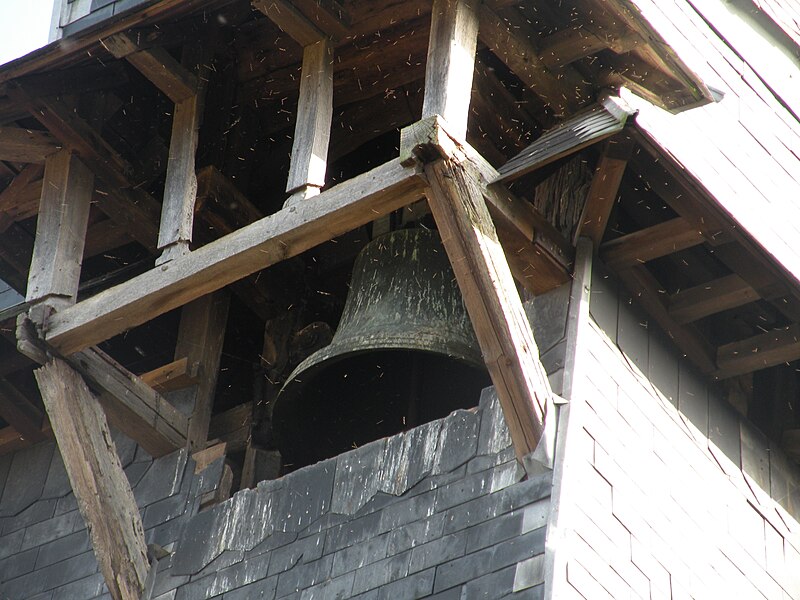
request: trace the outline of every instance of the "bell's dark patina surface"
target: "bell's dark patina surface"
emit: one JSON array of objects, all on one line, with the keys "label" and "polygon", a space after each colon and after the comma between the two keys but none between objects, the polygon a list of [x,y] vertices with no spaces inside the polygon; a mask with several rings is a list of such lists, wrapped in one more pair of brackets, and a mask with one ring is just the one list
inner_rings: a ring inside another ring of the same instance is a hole
[{"label": "bell's dark patina surface", "polygon": [[295,369],[278,397],[274,413],[275,432],[288,469],[301,466],[444,415],[455,409],[477,405],[480,389],[489,383],[478,346],[446,253],[435,230],[410,229],[388,233],[367,245],[355,260],[349,295],[331,344],[308,357]]}]

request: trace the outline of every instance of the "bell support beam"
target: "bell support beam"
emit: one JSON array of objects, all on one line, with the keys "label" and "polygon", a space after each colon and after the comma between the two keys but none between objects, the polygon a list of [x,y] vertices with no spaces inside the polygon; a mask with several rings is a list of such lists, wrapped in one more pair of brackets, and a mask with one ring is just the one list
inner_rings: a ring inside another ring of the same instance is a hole
[{"label": "bell support beam", "polygon": [[113,600],[140,600],[149,568],[143,528],[139,511],[114,445],[102,407],[80,376],[61,359],[52,359],[35,373],[69,479],[81,513],[88,525],[94,552]]},{"label": "bell support beam", "polygon": [[440,159],[424,167],[430,186],[428,201],[442,237],[442,241],[450,259],[488,369],[498,394],[517,454],[520,459],[534,451],[541,437],[548,399],[552,394],[546,374],[538,356],[538,350],[478,182],[464,165],[449,159]]},{"label": "bell support beam", "polygon": [[413,156],[422,163],[429,183],[426,196],[452,265],[489,372],[498,394],[517,455],[520,459],[534,451],[542,435],[547,403],[552,393],[538,350],[484,197],[508,223],[516,222],[518,227],[532,225],[521,205],[513,204],[494,187],[485,183],[496,178],[497,172],[464,142],[451,133],[446,121],[437,116],[417,123],[401,131],[401,159],[410,163]]},{"label": "bell support beam", "polygon": [[374,220],[382,215],[417,201],[423,196],[424,180],[415,168],[404,168],[398,158],[368,172],[332,187],[313,199],[283,209],[204,246],[192,252],[78,303],[53,315],[45,332],[45,340],[63,354],[69,354],[95,344],[285,259]]}]

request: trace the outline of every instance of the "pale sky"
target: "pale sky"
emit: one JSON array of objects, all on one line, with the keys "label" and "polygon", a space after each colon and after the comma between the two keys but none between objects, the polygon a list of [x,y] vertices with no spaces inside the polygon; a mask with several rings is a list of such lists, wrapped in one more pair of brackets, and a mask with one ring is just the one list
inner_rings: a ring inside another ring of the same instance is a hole
[{"label": "pale sky", "polygon": [[0,65],[47,44],[48,40],[50,20],[52,14],[53,0],[0,0]]}]

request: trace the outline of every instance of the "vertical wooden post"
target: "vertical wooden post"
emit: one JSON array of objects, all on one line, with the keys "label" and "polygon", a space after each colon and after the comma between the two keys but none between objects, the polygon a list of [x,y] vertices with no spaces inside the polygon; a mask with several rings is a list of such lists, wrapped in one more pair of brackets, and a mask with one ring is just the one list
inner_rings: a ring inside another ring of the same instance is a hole
[{"label": "vertical wooden post", "polygon": [[58,309],[75,303],[77,293],[91,198],[93,193],[94,177],[87,167],[69,150],[64,149],[46,158],[36,235],[28,281],[26,301],[41,302]]},{"label": "vertical wooden post", "polygon": [[182,310],[175,355],[176,359],[186,357],[190,365],[198,364],[198,383],[193,387],[194,397],[194,407],[189,421],[188,440],[190,450],[194,452],[204,449],[206,445],[213,401],[216,387],[229,307],[229,294],[224,290],[204,296],[184,306]]},{"label": "vertical wooden post", "polygon": [[426,68],[425,89],[422,115],[422,119],[439,114],[450,126],[449,132],[459,139],[466,139],[466,134],[479,21],[476,0],[434,0]]},{"label": "vertical wooden post", "polygon": [[443,244],[451,262],[490,375],[496,388],[517,455],[520,459],[534,450],[542,434],[547,399],[552,393],[546,373],[539,359],[538,349],[477,180],[463,165],[449,159],[444,159],[426,165],[425,170],[430,186],[428,202],[441,234]]},{"label": "vertical wooden post", "polygon": [[[197,87],[194,94],[183,100],[176,102],[173,117],[168,161],[158,240],[158,247],[162,252],[155,264],[161,264],[188,253],[192,235],[195,202],[197,193],[197,180],[195,170],[195,161],[204,102],[205,82],[205,69],[198,65],[191,65],[193,72],[197,74]],[[184,63],[198,63],[202,54],[197,47],[189,47],[184,54]]]},{"label": "vertical wooden post", "polygon": [[139,600],[148,571],[147,553],[141,519],[129,484],[121,465],[101,406],[79,375],[60,359],[54,359],[34,372],[42,395],[80,511],[89,527],[93,548],[113,600]]},{"label": "vertical wooden post", "polygon": [[286,205],[317,195],[325,184],[325,180],[333,107],[333,52],[330,40],[325,38],[304,47],[303,59],[297,115],[290,167],[286,190],[290,195]]}]

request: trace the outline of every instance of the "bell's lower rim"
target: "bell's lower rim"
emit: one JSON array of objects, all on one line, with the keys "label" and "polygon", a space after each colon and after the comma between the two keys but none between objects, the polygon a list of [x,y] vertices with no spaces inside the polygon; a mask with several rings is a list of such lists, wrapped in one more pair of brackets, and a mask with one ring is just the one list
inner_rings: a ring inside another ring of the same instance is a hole
[{"label": "bell's lower rim", "polygon": [[[304,379],[312,376],[319,367],[331,365],[351,357],[368,352],[398,351],[421,352],[446,357],[479,369],[485,369],[485,365],[480,354],[472,345],[448,339],[444,343],[442,335],[415,332],[407,335],[393,333],[390,338],[384,335],[351,337],[335,340],[330,344],[314,353],[299,364],[293,371],[282,387],[278,396],[279,400],[286,390],[297,384],[301,387]],[[443,346],[447,346],[447,352],[442,352]]]}]

